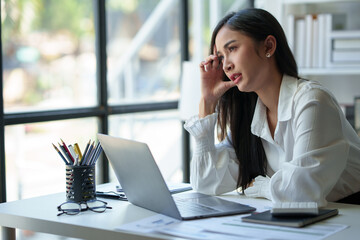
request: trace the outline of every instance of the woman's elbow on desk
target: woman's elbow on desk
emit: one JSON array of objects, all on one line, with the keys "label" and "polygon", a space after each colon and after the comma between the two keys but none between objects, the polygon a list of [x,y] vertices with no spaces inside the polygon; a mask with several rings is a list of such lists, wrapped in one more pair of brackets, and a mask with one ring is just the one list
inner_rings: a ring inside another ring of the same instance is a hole
[{"label": "woman's elbow on desk", "polygon": [[195,177],[191,177],[190,179],[190,183],[193,190],[200,193],[211,195],[220,195],[224,193],[230,192],[236,189],[236,182],[224,185],[218,184],[220,183],[210,182],[206,181],[206,179],[199,179]]}]

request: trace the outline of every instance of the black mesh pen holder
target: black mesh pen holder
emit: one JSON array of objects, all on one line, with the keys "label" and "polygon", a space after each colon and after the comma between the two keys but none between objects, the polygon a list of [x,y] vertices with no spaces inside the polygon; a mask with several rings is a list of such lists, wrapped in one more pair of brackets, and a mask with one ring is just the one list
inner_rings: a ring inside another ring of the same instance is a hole
[{"label": "black mesh pen holder", "polygon": [[85,166],[80,166],[66,165],[66,197],[68,201],[72,201],[79,202],[88,201],[96,198],[95,172],[95,165]]}]

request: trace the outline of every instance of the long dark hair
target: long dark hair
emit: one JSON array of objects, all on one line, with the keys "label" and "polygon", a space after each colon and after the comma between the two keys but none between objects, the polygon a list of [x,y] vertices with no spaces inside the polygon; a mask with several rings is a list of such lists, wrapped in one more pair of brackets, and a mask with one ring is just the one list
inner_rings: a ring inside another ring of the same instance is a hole
[{"label": "long dark hair", "polygon": [[[251,124],[258,96],[253,92],[247,93],[239,91],[237,87],[233,87],[226,92],[219,100],[217,107],[218,115],[218,137],[220,141],[228,138],[235,150],[239,163],[239,174],[236,187],[240,187],[244,190],[255,177],[259,175],[265,176],[267,167],[267,159],[260,138],[251,133]],[[238,31],[250,37],[257,43],[264,41],[268,35],[274,36],[277,42],[276,49],[274,56],[280,73],[289,75],[298,78],[298,71],[296,62],[287,42],[285,34],[282,28],[276,19],[267,11],[260,9],[251,8],[228,14],[222,19],[214,29],[211,41],[210,52],[212,55],[216,37],[221,28],[225,26],[234,31]],[[225,73],[223,81],[229,81]],[[227,134],[230,129],[230,136]]]}]

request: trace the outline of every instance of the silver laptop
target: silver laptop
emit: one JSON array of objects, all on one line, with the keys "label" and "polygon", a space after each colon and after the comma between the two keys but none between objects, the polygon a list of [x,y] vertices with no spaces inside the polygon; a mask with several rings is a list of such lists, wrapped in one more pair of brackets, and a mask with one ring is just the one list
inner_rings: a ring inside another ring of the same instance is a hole
[{"label": "silver laptop", "polygon": [[195,192],[179,193],[172,196],[153,157],[147,144],[130,140],[114,137],[102,134],[98,134],[98,138],[105,153],[110,162],[117,177],[129,202],[133,204],[161,214],[182,220],[237,214],[252,212],[257,209],[246,205],[224,200],[220,198]]}]

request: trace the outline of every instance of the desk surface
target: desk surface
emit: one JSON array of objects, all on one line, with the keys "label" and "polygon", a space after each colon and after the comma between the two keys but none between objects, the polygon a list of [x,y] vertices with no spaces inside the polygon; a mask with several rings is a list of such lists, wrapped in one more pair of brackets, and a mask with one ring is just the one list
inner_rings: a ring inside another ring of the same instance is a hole
[{"label": "desk surface", "polygon": [[[50,195],[0,204],[0,225],[4,227],[23,229],[83,239],[130,239],[180,239],[172,236],[157,234],[128,233],[115,230],[115,228],[123,224],[128,223],[157,214],[153,212],[133,205],[127,202],[117,200],[105,199],[112,208],[107,210],[103,213],[95,213],[90,211],[82,212],[78,215],[72,216],[65,215],[57,216],[57,206],[65,201],[65,193],[59,193]],[[331,236],[327,239],[353,239],[360,234],[360,223],[359,219],[360,213],[360,206],[356,205],[333,203],[329,203],[328,208],[339,208],[339,215],[328,220],[328,222],[348,225],[350,227]],[[246,205],[250,199],[243,196],[228,196],[230,199],[236,197],[239,203],[243,199]],[[98,189],[108,188],[109,185],[105,184]]]}]

